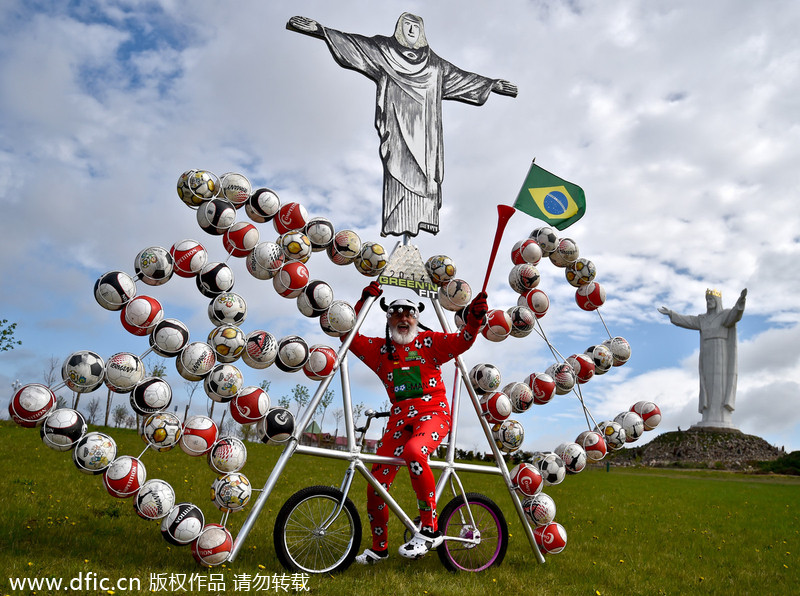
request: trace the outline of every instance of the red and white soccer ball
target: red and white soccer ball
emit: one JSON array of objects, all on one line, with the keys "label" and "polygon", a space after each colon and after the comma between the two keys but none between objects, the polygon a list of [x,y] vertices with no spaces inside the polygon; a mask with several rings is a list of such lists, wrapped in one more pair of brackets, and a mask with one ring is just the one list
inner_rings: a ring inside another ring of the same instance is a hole
[{"label": "red and white soccer ball", "polygon": [[571,392],[576,382],[575,374],[571,365],[566,362],[561,362],[552,365],[546,369],[545,374],[549,375],[554,380],[556,387],[556,393],[559,395],[564,395]]},{"label": "red and white soccer ball", "polygon": [[253,224],[245,222],[236,222],[223,233],[223,244],[226,251],[235,257],[247,257],[249,254],[259,242],[259,231]]},{"label": "red and white soccer ball", "polygon": [[590,282],[579,287],[576,291],[575,298],[576,302],[581,309],[588,311],[593,311],[603,305],[606,299],[606,294],[604,289],[598,282]]},{"label": "red and white soccer ball", "polygon": [[103,480],[106,490],[113,496],[117,498],[126,498],[131,497],[136,494],[145,482],[146,478],[146,470],[142,462],[137,458],[128,455],[124,455],[115,459],[105,471],[103,475]]},{"label": "red and white soccer ball", "polygon": [[534,529],[534,539],[541,552],[548,554],[557,554],[562,552],[566,546],[567,542],[567,535],[565,529],[558,523],[552,522],[544,526],[538,527]]},{"label": "red and white soccer ball", "polygon": [[204,526],[198,537],[191,544],[192,555],[199,564],[205,567],[213,567],[223,564],[230,556],[233,546],[233,540],[229,531],[223,525],[211,523]]},{"label": "red and white soccer ball", "polygon": [[262,330],[256,330],[247,335],[245,341],[245,350],[242,355],[242,358],[247,365],[256,369],[263,369],[269,367],[274,363],[277,356],[278,344],[274,336],[269,332]]},{"label": "red and white soccer ball", "polygon": [[549,375],[545,373],[533,373],[527,378],[526,382],[531,389],[533,394],[533,402],[538,405],[543,405],[551,401],[556,394],[556,384],[553,378]]},{"label": "red and white soccer ball", "polygon": [[320,381],[334,373],[337,360],[337,353],[332,347],[325,345],[318,344],[311,347],[307,362],[303,365],[303,371],[308,378],[315,381]]},{"label": "red and white soccer ball", "polygon": [[533,403],[533,391],[526,383],[520,382],[512,382],[503,387],[502,392],[506,394],[511,402],[512,410],[515,413],[521,413],[528,410]]},{"label": "red and white soccer ball", "polygon": [[164,316],[163,309],[159,301],[149,296],[141,295],[133,298],[124,306],[121,312],[121,322],[124,328],[131,333],[138,336],[143,336],[148,334],[152,330],[153,326],[162,320]]},{"label": "red and white soccer ball", "polygon": [[256,422],[266,415],[270,407],[270,400],[269,396],[262,388],[254,386],[249,386],[242,389],[239,393],[230,403],[230,413],[234,420],[241,424],[251,424]]},{"label": "red and white soccer ball", "polygon": [[536,241],[530,238],[516,242],[512,248],[511,255],[512,262],[516,265],[527,263],[534,265],[538,264],[542,257],[542,251]]},{"label": "red and white soccer ball", "polygon": [[251,220],[257,223],[264,223],[271,220],[277,214],[281,204],[278,195],[270,189],[266,188],[260,188],[251,194],[245,205],[245,212]]},{"label": "red and white soccer ball", "polygon": [[188,239],[177,242],[171,247],[170,252],[174,261],[174,273],[181,277],[190,278],[198,274],[208,260],[208,256],[207,252],[203,246],[195,240]]},{"label": "red and white soccer ball", "polygon": [[550,496],[540,491],[539,493],[524,500],[522,504],[522,507],[528,519],[537,527],[546,525],[550,523],[554,520],[556,513],[556,505],[554,500]]},{"label": "red and white soccer ball", "polygon": [[607,446],[604,437],[600,432],[587,430],[579,434],[575,441],[579,445],[584,449],[587,458],[591,461],[599,461],[603,459],[607,452]]},{"label": "red and white soccer ball", "polygon": [[512,405],[507,395],[499,391],[495,391],[487,394],[481,397],[480,402],[482,413],[490,425],[494,425],[499,424],[508,419],[512,411]]},{"label": "red and white soccer ball", "polygon": [[644,429],[646,431],[655,429],[661,421],[662,415],[659,407],[654,402],[645,400],[637,402],[632,406],[630,410],[640,415],[643,421]]},{"label": "red and white soccer ball", "polygon": [[305,365],[308,360],[310,351],[307,343],[302,337],[295,335],[292,335],[281,338],[278,342],[278,351],[275,363],[277,367],[285,372],[295,372],[301,369]]},{"label": "red and white soccer ball", "polygon": [[197,456],[206,455],[210,450],[218,437],[218,428],[215,422],[211,418],[201,415],[194,415],[189,418],[184,425],[183,432],[180,439],[179,444],[182,450],[190,456]]},{"label": "red and white soccer ball", "polygon": [[252,191],[252,187],[250,181],[243,174],[231,172],[223,174],[220,178],[220,195],[230,201],[237,209],[245,205],[249,198]]},{"label": "red and white soccer ball", "polygon": [[349,303],[339,300],[334,300],[329,307],[320,317],[320,326],[324,333],[332,337],[342,337],[351,331],[355,325],[356,317],[355,310]]},{"label": "red and white soccer ball", "polygon": [[441,285],[438,290],[438,298],[442,307],[451,312],[455,312],[466,306],[470,303],[472,296],[472,291],[470,285],[463,279],[454,278]]},{"label": "red and white soccer ball", "polygon": [[643,418],[637,413],[633,411],[619,413],[614,419],[614,421],[620,424],[625,431],[626,437],[626,443],[632,443],[639,439],[645,430]]},{"label": "red and white soccer ball", "polygon": [[139,490],[134,499],[133,503],[134,509],[138,515],[144,519],[151,520],[156,520],[161,519],[166,516],[175,504],[175,494],[174,490],[170,484],[160,479],[152,479],[145,482]]},{"label": "red and white soccer ball", "polygon": [[285,262],[285,257],[282,249],[276,242],[261,242],[254,247],[247,257],[245,262],[248,272],[257,279],[266,280],[273,278],[281,268]]},{"label": "red and white soccer ball", "polygon": [[595,365],[593,360],[585,353],[583,354],[574,354],[567,358],[567,361],[572,367],[576,380],[577,384],[583,384],[592,379],[595,373]]},{"label": "red and white soccer ball", "polygon": [[544,482],[541,472],[535,465],[528,463],[520,463],[512,469],[510,473],[511,481],[519,492],[528,497],[531,497],[539,493],[542,489]]},{"label": "red and white soccer ball", "polygon": [[487,315],[486,322],[480,331],[487,340],[494,342],[499,342],[504,340],[511,334],[512,326],[511,318],[507,312],[501,309],[491,309]]},{"label": "red and white soccer ball", "polygon": [[56,406],[56,396],[49,387],[38,383],[31,383],[23,386],[17,390],[9,404],[9,414],[12,420],[20,426],[32,428],[42,423],[47,415],[51,413]]},{"label": "red and white soccer ball", "polygon": [[305,264],[299,261],[290,261],[282,266],[273,279],[273,285],[277,293],[282,296],[288,298],[297,298],[309,282],[309,274],[308,269]]},{"label": "red and white soccer ball", "polygon": [[541,275],[536,267],[528,263],[524,263],[519,265],[515,265],[510,272],[508,278],[509,284],[514,291],[525,296],[531,290],[535,288],[539,285],[541,279]]},{"label": "red and white soccer ball", "polygon": [[247,457],[247,452],[245,444],[238,438],[230,436],[226,436],[218,439],[212,447],[207,456],[209,467],[215,472],[219,474],[226,474],[239,471],[244,467]]},{"label": "red and white soccer ball", "polygon": [[308,221],[308,213],[305,207],[299,203],[295,202],[291,202],[285,204],[280,207],[277,214],[272,220],[276,232],[281,235],[293,230],[302,230],[306,225]]},{"label": "red and white soccer ball", "polygon": [[561,238],[558,242],[556,249],[550,256],[551,263],[558,267],[565,267],[577,260],[579,256],[579,250],[575,241],[569,238]]},{"label": "red and white soccer ball", "polygon": [[542,289],[534,288],[522,296],[518,300],[518,305],[525,306],[531,310],[537,318],[543,317],[548,311],[550,304],[549,297]]}]

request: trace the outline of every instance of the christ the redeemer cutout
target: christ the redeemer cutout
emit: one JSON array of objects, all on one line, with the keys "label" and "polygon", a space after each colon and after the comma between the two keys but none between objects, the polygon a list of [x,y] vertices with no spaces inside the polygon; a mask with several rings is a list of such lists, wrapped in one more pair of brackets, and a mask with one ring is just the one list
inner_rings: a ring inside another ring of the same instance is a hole
[{"label": "christ the redeemer cutout", "polygon": [[484,104],[492,92],[513,97],[517,96],[517,86],[501,79],[492,79],[462,70],[440,57],[431,50],[426,39],[422,18],[405,12],[398,19],[394,35],[368,37],[330,29],[309,18],[296,16],[287,22],[287,29],[325,40],[332,55],[340,66],[357,71],[375,81],[377,88],[375,124],[380,138],[380,154],[384,167],[383,206],[381,235],[417,235],[420,230],[435,234],[439,231],[439,213],[443,175],[443,140],[441,118],[441,100],[456,100],[476,105]]}]

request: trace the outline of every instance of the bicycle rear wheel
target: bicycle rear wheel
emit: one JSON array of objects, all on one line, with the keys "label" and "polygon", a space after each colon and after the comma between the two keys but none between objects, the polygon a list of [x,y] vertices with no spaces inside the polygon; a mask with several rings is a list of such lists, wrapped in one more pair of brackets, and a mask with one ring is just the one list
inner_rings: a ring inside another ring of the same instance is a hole
[{"label": "bicycle rear wheel", "polygon": [[437,553],[443,565],[449,570],[455,572],[459,571],[478,572],[501,563],[505,555],[508,544],[508,530],[506,521],[499,507],[487,496],[477,493],[467,493],[451,500],[443,509],[439,517],[438,528],[444,535],[462,538],[479,538],[479,542],[475,544],[446,539],[437,549]]},{"label": "bicycle rear wheel", "polygon": [[[353,562],[362,537],[361,521],[353,502],[336,488],[328,486],[312,486],[300,490],[289,498],[278,513],[275,523],[273,536],[276,553],[281,564],[288,570],[312,573],[322,573],[343,571]],[[329,520],[344,498],[344,505],[335,519]]]}]

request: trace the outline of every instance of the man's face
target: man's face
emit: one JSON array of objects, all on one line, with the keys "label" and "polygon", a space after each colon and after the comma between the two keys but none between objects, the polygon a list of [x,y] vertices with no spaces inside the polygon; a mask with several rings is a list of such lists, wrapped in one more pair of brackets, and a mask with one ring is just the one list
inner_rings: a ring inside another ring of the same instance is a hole
[{"label": "man's face", "polygon": [[405,18],[402,24],[402,30],[407,41],[409,46],[413,46],[419,39],[420,27],[419,23],[411,19]]},{"label": "man's face", "polygon": [[716,301],[713,295],[707,295],[706,297],[707,305],[707,309],[710,311],[715,309],[716,307]]},{"label": "man's face", "polygon": [[389,317],[388,322],[392,339],[399,344],[407,344],[414,340],[418,333],[416,313],[412,309],[404,308],[398,308]]}]

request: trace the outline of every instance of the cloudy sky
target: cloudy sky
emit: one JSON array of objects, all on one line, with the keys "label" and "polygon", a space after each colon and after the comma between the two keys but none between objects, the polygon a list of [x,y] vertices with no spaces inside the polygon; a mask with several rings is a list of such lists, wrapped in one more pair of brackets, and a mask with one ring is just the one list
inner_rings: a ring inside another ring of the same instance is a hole
[{"label": "cloudy sky", "polygon": [[[0,6],[0,231],[2,280],[0,317],[14,321],[23,345],[0,355],[0,381],[8,400],[13,382],[40,382],[51,357],[60,362],[75,350],[144,353],[148,341],[125,332],[116,313],[103,310],[92,297],[93,282],[107,270],[132,271],[138,251],[192,237],[204,243],[212,260],[226,260],[220,238],[206,235],[174,190],[179,175],[190,168],[246,174],[255,188],[264,186],[368,240],[379,241],[382,171],[374,125],[375,87],[371,80],[336,65],[323,42],[285,30],[288,18],[301,13],[337,30],[390,36],[402,11],[422,15],[431,49],[461,68],[518,85],[518,98],[493,95],[483,107],[444,102],[445,169],[441,233],[414,239],[423,257],[447,253],[470,284],[481,286],[495,227],[497,203],[512,204],[532,160],[584,188],[587,199],[586,217],[565,232],[595,264],[609,299],[600,311],[611,334],[626,337],[634,350],[631,361],[584,386],[582,394],[595,419],[608,419],[642,399],[657,401],[665,417],[659,429],[643,438],[698,422],[698,333],[673,326],[655,309],[662,304],[687,315],[705,312],[705,289],[720,288],[726,308],[747,287],[747,309],[739,326],[739,381],[734,422],[743,430],[789,450],[800,449],[799,312],[800,218],[794,205],[800,180],[800,47],[796,38],[797,2],[507,1],[501,10],[478,2],[261,2],[161,1],[56,2],[11,0]],[[553,306],[540,323],[559,352],[567,356],[609,337],[598,315],[578,310],[562,271],[545,262],[539,267]],[[238,292],[248,300],[249,314],[242,330],[267,329],[277,337],[299,333],[310,343],[332,343],[294,304],[248,274],[241,259],[231,259]],[[534,335],[497,344],[480,339],[465,361],[498,364],[506,383],[546,369],[554,360],[544,341]],[[551,449],[586,428],[577,398],[566,395],[522,415],[528,449]],[[207,302],[191,280],[176,277],[163,287],[137,289],[160,299],[168,316],[185,321],[196,340],[208,334]],[[507,308],[517,300],[507,281],[510,248],[541,223],[519,212],[509,222],[490,284],[490,307]],[[308,263],[314,278],[329,280],[339,298],[354,302],[368,280],[351,267],[336,267],[320,252]],[[354,400],[377,408],[386,398],[372,373],[353,361]],[[307,378],[270,369],[258,371],[242,366],[248,385],[271,379],[273,401]],[[474,438],[475,415],[463,416],[461,446],[484,450],[484,440]],[[184,399],[184,383],[169,361],[168,376],[178,399]],[[382,335],[382,312],[368,317],[364,331]],[[262,241],[278,236],[270,224],[259,224]]]}]

